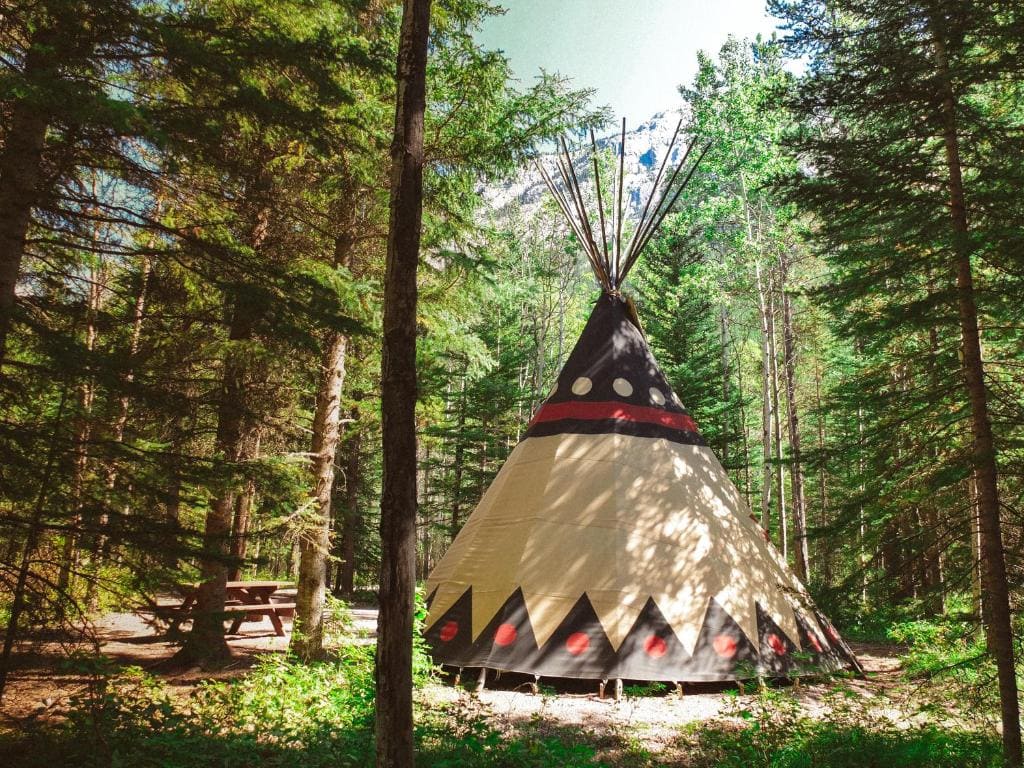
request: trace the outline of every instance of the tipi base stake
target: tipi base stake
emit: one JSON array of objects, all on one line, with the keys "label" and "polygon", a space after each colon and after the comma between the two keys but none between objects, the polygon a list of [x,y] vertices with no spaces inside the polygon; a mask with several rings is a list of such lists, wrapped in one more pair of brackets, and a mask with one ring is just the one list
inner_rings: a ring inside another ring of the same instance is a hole
[{"label": "tipi base stake", "polygon": [[739,692],[740,695],[745,695],[746,692],[744,684],[742,680],[737,680],[737,685]]},{"label": "tipi base stake", "polygon": [[616,678],[614,682],[614,701],[620,701],[622,697],[623,691],[623,684],[622,679]]},{"label": "tipi base stake", "polygon": [[799,677],[795,677],[791,680],[793,680],[793,686],[794,690],[799,690],[800,688],[800,679]]},{"label": "tipi base stake", "polygon": [[495,672],[494,679],[495,681],[500,680],[502,674],[502,670],[498,668]]},{"label": "tipi base stake", "polygon": [[540,675],[534,675],[534,679],[530,686],[531,693],[535,695],[539,693],[539,685]]},{"label": "tipi base stake", "polygon": [[482,667],[479,675],[475,689],[475,694],[478,695],[483,691],[486,683],[486,679],[487,671],[485,667]]},{"label": "tipi base stake", "polygon": [[683,682],[680,681],[676,683],[676,690],[679,698],[681,699],[685,697],[685,686]]},{"label": "tipi base stake", "polygon": [[462,667],[459,667],[454,679],[454,684],[457,688],[461,684],[461,680],[463,669]]},{"label": "tipi base stake", "polygon": [[598,690],[599,699],[604,699],[605,690],[607,682],[607,679],[602,679],[599,683],[599,692]]}]

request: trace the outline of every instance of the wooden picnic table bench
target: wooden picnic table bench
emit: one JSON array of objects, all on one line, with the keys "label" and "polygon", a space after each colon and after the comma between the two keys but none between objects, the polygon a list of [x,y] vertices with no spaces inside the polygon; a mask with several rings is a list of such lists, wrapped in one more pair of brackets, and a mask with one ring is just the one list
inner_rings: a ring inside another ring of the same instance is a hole
[{"label": "wooden picnic table bench", "polygon": [[[272,600],[273,594],[283,587],[290,586],[290,582],[270,581],[229,581],[226,585],[226,603],[223,610],[226,615],[235,614],[227,634],[236,634],[244,621],[261,621],[265,615],[269,618],[277,635],[283,637],[285,632],[281,618],[293,616],[296,606],[294,602],[281,602]],[[180,605],[174,609],[174,615],[171,620],[169,630],[174,632],[180,623],[191,616],[198,596],[199,584],[191,584],[181,588],[183,599]]]}]

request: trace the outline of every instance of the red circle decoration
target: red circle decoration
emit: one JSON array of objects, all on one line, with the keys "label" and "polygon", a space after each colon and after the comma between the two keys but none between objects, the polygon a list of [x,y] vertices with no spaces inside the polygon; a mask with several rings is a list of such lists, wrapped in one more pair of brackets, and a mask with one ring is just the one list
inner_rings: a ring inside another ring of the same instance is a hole
[{"label": "red circle decoration", "polygon": [[826,631],[828,635],[833,641],[838,642],[840,641],[840,637],[838,633],[833,626],[830,625],[826,627]]},{"label": "red circle decoration", "polygon": [[513,625],[506,623],[502,623],[497,629],[494,636],[494,644],[501,646],[508,646],[515,642],[518,633]]},{"label": "red circle decoration", "polygon": [[715,651],[718,656],[724,658],[732,658],[736,653],[738,645],[736,639],[730,635],[724,634],[720,634],[715,637],[712,644]]},{"label": "red circle decoration", "polygon": [[577,632],[570,635],[565,642],[566,649],[572,656],[578,656],[588,650],[590,643],[588,635],[582,632]]},{"label": "red circle decoration", "polygon": [[458,633],[459,629],[458,623],[454,621],[447,621],[442,627],[439,634],[439,637],[442,642],[448,642],[455,638]]},{"label": "red circle decoration", "polygon": [[777,656],[783,656],[787,653],[787,649],[781,638],[776,634],[773,633],[768,635],[768,644]]},{"label": "red circle decoration", "polygon": [[667,651],[667,644],[664,639],[655,635],[650,635],[645,640],[644,645],[644,649],[648,656],[655,659],[661,658]]},{"label": "red circle decoration", "polygon": [[808,634],[808,636],[810,643],[817,652],[819,653],[823,652],[823,648],[820,642],[817,637],[813,634]]}]

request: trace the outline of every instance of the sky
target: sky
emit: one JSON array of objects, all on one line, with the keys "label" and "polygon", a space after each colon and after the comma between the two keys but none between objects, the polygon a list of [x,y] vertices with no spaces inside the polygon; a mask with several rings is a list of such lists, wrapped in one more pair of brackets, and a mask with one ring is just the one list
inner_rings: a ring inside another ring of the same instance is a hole
[{"label": "sky", "polygon": [[625,117],[632,128],[658,112],[676,108],[680,103],[677,85],[691,82],[696,69],[696,52],[701,49],[715,53],[730,33],[739,37],[770,36],[776,25],[764,12],[764,0],[499,0],[508,13],[488,20],[478,38],[488,48],[502,49],[510,60],[516,76],[527,86],[541,69],[569,76],[576,87],[597,88],[595,103],[610,105],[613,116]]}]

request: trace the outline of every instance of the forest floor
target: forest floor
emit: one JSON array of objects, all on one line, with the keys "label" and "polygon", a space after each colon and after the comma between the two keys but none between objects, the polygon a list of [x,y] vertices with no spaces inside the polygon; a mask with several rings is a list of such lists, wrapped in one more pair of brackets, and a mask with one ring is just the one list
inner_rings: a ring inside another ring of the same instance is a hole
[{"label": "forest floor", "polygon": [[[427,705],[467,706],[487,716],[499,728],[514,729],[524,722],[544,723],[555,729],[584,729],[592,734],[604,731],[614,734],[626,730],[649,751],[659,752],[676,738],[681,726],[730,714],[737,700],[719,685],[689,685],[683,698],[666,689],[655,694],[652,688],[627,687],[622,701],[598,697],[596,685],[567,681],[557,690],[542,684],[540,694],[531,694],[526,676],[506,675],[488,682],[488,688],[477,697],[443,679],[428,685],[423,693]],[[161,633],[149,613],[110,613],[94,624],[91,641],[76,648],[84,654],[97,649],[117,667],[137,666],[164,681],[173,698],[185,699],[201,680],[227,680],[244,676],[262,655],[285,653],[289,637],[276,637],[268,620],[244,623],[239,634],[228,638],[235,658],[216,674],[196,669],[169,669],[167,664],[179,646]],[[63,717],[71,701],[88,683],[87,671],[73,662],[68,644],[42,637],[18,654],[1,712],[5,725]],[[868,680],[845,680],[846,692],[870,701],[874,711],[899,722],[914,718],[915,689],[901,674],[898,645],[855,644],[855,650],[868,673]],[[831,681],[805,682],[791,690],[806,716],[821,717],[829,711],[828,694],[835,687]],[[376,626],[376,609],[355,607],[352,611],[354,643],[372,643]]]}]

